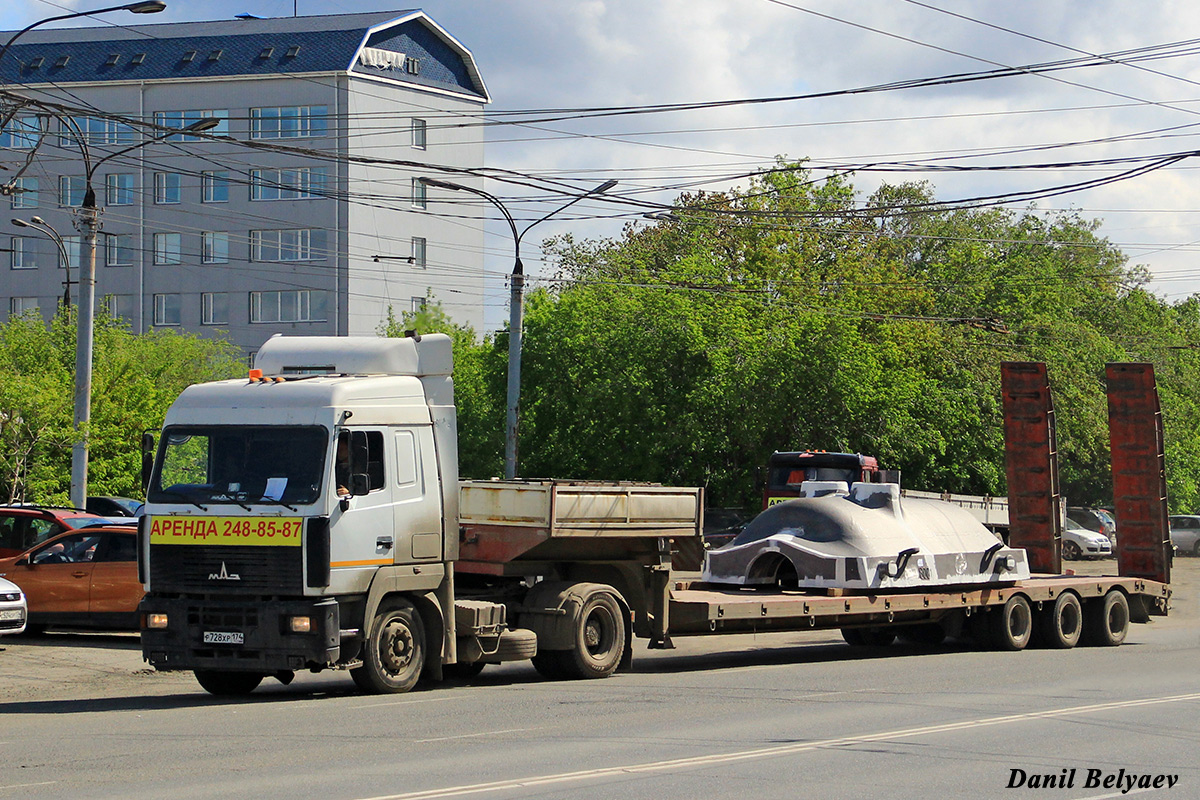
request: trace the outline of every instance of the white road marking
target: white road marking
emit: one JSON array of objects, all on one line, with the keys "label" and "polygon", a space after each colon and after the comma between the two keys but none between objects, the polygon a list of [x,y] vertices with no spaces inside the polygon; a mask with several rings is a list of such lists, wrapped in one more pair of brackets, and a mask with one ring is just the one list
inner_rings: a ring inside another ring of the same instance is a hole
[{"label": "white road marking", "polygon": [[1152,791],[1166,791],[1168,787],[1162,787],[1158,789],[1150,788],[1133,789],[1127,792],[1123,793],[1119,791],[1103,795],[1093,796],[1086,798],[1080,798],[1077,800],[1111,800],[1114,798],[1127,797],[1131,795],[1139,794]]},{"label": "white road marking", "polygon": [[701,767],[801,753],[815,750],[936,734],[988,726],[1002,725],[1031,720],[1048,719],[1144,706],[1200,700],[1200,692],[1165,697],[1113,702],[939,724],[873,734],[845,737],[732,752],[554,774],[372,797],[360,800],[430,800],[579,782],[596,779]]},{"label": "white road marking", "polygon": [[509,729],[485,732],[442,737],[416,740],[411,743],[427,743],[490,736],[519,732],[528,732],[536,728],[526,728],[524,729]]},{"label": "white road marking", "polygon": [[437,697],[439,698],[417,699],[409,699],[388,701],[355,706],[352,708],[359,709],[370,708],[384,706],[409,705],[465,699],[461,697]]},{"label": "white road marking", "polygon": [[0,791],[6,791],[12,789],[51,785],[57,783],[57,781],[47,781],[45,782],[31,783],[17,784],[4,786],[0,786]]}]

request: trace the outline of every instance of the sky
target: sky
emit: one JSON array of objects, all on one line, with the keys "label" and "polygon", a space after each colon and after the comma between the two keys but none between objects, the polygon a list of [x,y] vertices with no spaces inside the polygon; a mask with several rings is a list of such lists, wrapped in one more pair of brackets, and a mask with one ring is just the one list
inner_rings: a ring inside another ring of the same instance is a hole
[{"label": "sky", "polygon": [[[886,91],[682,111],[487,127],[486,165],[551,178],[583,190],[616,178],[615,195],[668,205],[681,191],[745,185],[745,175],[772,165],[777,157],[807,158],[818,175],[859,165],[852,179],[864,198],[882,181],[927,180],[944,201],[1097,181],[1104,185],[1036,200],[1039,214],[1071,209],[1100,222],[1099,232],[1152,274],[1151,291],[1173,303],[1200,291],[1200,183],[1194,180],[1200,157],[1191,156],[1125,180],[1108,180],[1168,156],[1200,149],[1200,5],[1176,0],[1136,3],[1096,0],[701,0],[430,0],[419,6],[356,0],[168,0],[168,10],[151,18],[109,13],[103,19],[121,24],[222,19],[244,12],[267,17],[357,12],[421,8],[473,53],[493,99],[489,112],[709,102],[836,92],[869,86],[1073,60],[1091,64],[1052,72],[1009,69],[1009,77]],[[545,274],[536,245],[546,236],[569,232],[578,237],[618,237],[624,224],[653,224],[625,205],[588,200],[536,228],[522,250],[528,272]],[[63,0],[9,0],[0,11],[0,28],[11,30],[55,14],[107,5]],[[511,246],[507,228],[493,222],[487,236],[488,269],[501,276],[508,268]],[[561,204],[562,197],[515,197],[512,186],[487,186],[528,214]],[[999,171],[933,171],[934,165],[1032,167]],[[502,293],[489,301],[489,317],[497,326],[505,313]],[[895,172],[861,166],[911,164],[915,171]]]}]

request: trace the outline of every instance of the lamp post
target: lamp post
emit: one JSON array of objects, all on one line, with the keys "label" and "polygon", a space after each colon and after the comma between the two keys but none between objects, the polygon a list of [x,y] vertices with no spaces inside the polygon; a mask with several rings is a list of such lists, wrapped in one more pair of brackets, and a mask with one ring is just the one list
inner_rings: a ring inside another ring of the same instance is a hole
[{"label": "lamp post", "polygon": [[88,11],[74,12],[42,19],[15,33],[0,49],[0,63],[9,48],[20,36],[37,27],[51,22],[60,21],[116,11],[126,10],[136,14],[158,13],[166,9],[166,3],[161,0],[147,0],[143,2],[135,2]]},{"label": "lamp post", "polygon": [[41,233],[56,245],[62,265],[66,271],[66,278],[64,282],[63,308],[70,308],[70,287],[73,282],[70,278],[70,259],[63,240],[55,228],[50,225],[38,216],[33,216],[28,221],[17,218],[10,220],[14,226],[30,228]]},{"label": "lamp post", "polygon": [[85,179],[84,196],[76,222],[83,238],[80,269],[74,407],[75,428],[77,436],[72,452],[70,500],[76,508],[84,507],[87,495],[88,441],[87,425],[90,421],[90,411],[94,334],[94,312],[97,239],[101,227],[92,178],[101,165],[114,158],[181,133],[197,133],[212,129],[221,123],[216,117],[203,118],[183,128],[162,132],[146,140],[121,149],[92,162],[86,137],[70,117],[61,117],[71,129],[80,148],[85,165]]},{"label": "lamp post", "polygon": [[507,222],[513,235],[515,255],[514,267],[510,279],[510,305],[506,432],[505,441],[505,480],[514,480],[517,475],[517,464],[522,323],[524,274],[520,251],[521,240],[529,230],[575,203],[588,197],[605,192],[617,185],[617,180],[609,180],[580,195],[529,224],[519,232],[511,214],[499,199],[485,191],[464,185],[432,178],[422,177],[418,181],[424,185],[455,191],[465,191],[484,198],[498,208]]}]

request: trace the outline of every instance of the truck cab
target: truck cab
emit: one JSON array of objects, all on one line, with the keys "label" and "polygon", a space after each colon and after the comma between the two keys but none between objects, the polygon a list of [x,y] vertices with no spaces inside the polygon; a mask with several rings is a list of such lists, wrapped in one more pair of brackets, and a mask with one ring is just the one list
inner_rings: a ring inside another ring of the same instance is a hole
[{"label": "truck cab", "polygon": [[[457,556],[457,454],[450,339],[442,334],[402,339],[275,336],[260,349],[248,378],[195,385],[185,390],[168,412],[149,479],[146,513],[141,526],[139,561],[148,595],[143,605],[143,656],[158,669],[194,669],[204,687],[235,690],[270,674],[287,680],[295,670],[349,667],[359,683],[380,692],[415,682],[421,671],[455,659],[453,599],[451,564]],[[390,625],[396,634],[383,654],[365,647],[374,624]],[[405,653],[439,653],[430,665],[410,663]],[[391,622],[375,620],[383,599],[393,608]]]}]

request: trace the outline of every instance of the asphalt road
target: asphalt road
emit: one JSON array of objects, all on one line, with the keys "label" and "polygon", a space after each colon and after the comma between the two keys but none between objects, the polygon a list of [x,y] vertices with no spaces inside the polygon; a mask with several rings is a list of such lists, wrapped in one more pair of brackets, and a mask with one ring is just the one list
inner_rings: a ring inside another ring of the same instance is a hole
[{"label": "asphalt road", "polygon": [[[360,696],[346,674],[301,675],[288,688],[271,681],[247,699],[221,700],[204,694],[188,674],[153,673],[141,662],[136,637],[60,634],[0,641],[0,798],[407,798],[689,798],[1039,798],[1200,797],[1200,677],[1196,677],[1200,642],[1200,558],[1176,561],[1173,616],[1133,628],[1122,648],[979,653],[958,645],[927,649],[895,646],[882,655],[861,656],[829,633],[781,634],[686,640],[672,653],[638,651],[634,671],[596,682],[544,682],[527,664],[490,667],[470,685],[451,683],[401,696]],[[1030,788],[1030,776],[1069,779],[1069,788]],[[1138,787],[1143,776],[1161,786]]]}]

